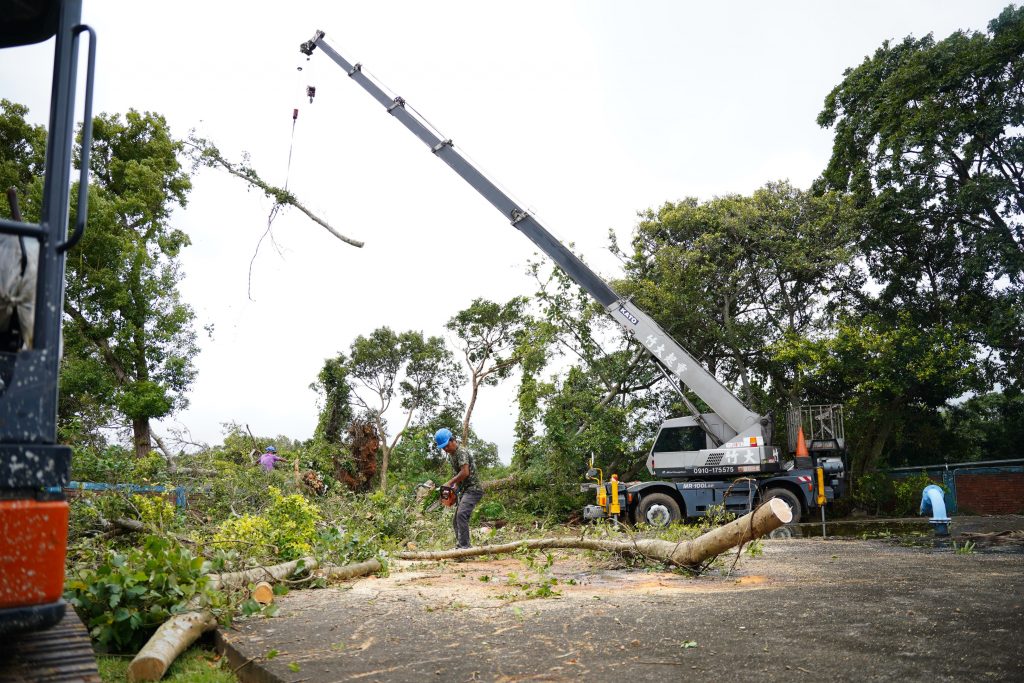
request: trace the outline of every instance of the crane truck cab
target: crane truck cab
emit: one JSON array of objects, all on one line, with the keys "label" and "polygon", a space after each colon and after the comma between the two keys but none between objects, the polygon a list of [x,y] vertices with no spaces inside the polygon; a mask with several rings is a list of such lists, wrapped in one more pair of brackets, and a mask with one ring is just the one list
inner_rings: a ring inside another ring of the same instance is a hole
[{"label": "crane truck cab", "polygon": [[760,435],[740,437],[716,413],[703,413],[700,417],[686,416],[669,419],[662,423],[647,459],[647,467],[652,476],[665,479],[709,475],[755,474],[779,471],[781,467],[777,448],[766,443],[765,437]]}]

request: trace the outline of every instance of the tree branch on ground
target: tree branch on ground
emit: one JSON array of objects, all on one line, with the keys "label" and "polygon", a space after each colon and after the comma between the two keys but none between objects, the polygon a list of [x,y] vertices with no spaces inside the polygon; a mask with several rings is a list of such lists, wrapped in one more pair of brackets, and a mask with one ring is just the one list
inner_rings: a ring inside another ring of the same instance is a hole
[{"label": "tree branch on ground", "polygon": [[532,539],[497,545],[445,551],[403,552],[397,556],[405,560],[446,560],[514,552],[522,548],[535,549],[563,548],[597,550],[662,562],[681,567],[697,567],[727,550],[765,535],[791,521],[793,511],[779,499],[771,499],[753,511],[725,525],[716,528],[693,540],[674,543],[659,539],[634,539],[627,541],[573,537]]}]

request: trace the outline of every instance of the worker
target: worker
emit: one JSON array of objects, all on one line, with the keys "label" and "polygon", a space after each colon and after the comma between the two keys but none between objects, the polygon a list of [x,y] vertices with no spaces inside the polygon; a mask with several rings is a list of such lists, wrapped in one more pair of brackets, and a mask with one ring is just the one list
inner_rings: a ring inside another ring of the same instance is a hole
[{"label": "worker", "polygon": [[265,452],[259,457],[259,465],[265,469],[268,472],[274,469],[276,462],[281,462],[285,461],[285,458],[278,456],[276,447],[272,445],[269,445],[265,448]]},{"label": "worker", "polygon": [[454,474],[444,486],[453,488],[457,487],[458,503],[453,520],[453,526],[456,537],[456,549],[470,548],[469,521],[473,510],[482,498],[483,492],[477,474],[474,456],[466,449],[460,446],[450,429],[442,428],[435,433],[435,445],[448,455]]}]

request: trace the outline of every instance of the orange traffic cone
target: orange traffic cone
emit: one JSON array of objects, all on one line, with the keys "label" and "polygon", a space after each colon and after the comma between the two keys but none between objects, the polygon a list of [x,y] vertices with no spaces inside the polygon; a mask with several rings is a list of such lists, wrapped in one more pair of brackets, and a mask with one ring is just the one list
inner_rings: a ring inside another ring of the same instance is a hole
[{"label": "orange traffic cone", "polygon": [[795,458],[799,464],[802,459],[809,462],[810,458],[805,439],[802,424],[798,429],[797,440],[795,454]]}]

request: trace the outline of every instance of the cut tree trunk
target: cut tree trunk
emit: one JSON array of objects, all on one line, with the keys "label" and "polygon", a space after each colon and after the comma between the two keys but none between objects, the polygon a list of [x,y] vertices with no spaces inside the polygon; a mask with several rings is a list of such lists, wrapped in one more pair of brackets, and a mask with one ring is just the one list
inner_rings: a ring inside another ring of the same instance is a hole
[{"label": "cut tree trunk", "polygon": [[318,561],[312,555],[296,560],[266,567],[261,566],[249,570],[211,575],[211,587],[215,589],[230,588],[242,588],[251,583],[262,581],[278,581],[289,577],[301,568],[312,571],[318,567]]},{"label": "cut tree trunk", "polygon": [[506,544],[445,551],[403,552],[397,556],[405,560],[442,560],[514,552],[524,547],[532,549],[569,548],[605,551],[630,556],[639,556],[682,567],[695,567],[731,548],[761,537],[792,520],[792,509],[780,499],[772,499],[742,517],[691,540],[675,543],[659,539],[615,540],[571,537],[565,538],[530,539]]},{"label": "cut tree trunk", "polygon": [[[129,681],[153,681],[161,679],[175,659],[203,633],[217,628],[217,620],[209,610],[198,609],[198,602],[190,605],[192,611],[176,614],[166,621],[146,643],[129,665],[128,674]],[[229,588],[242,588],[253,582],[274,581],[287,578],[301,568],[311,571],[319,567],[319,574],[329,578],[351,578],[379,571],[383,567],[377,559],[342,566],[332,565],[320,566],[314,557],[306,557],[296,561],[244,571],[212,575],[210,584],[214,589]]]},{"label": "cut tree trunk", "polygon": [[264,580],[255,585],[251,593],[251,598],[262,605],[267,605],[272,603],[274,597],[272,585]]}]

